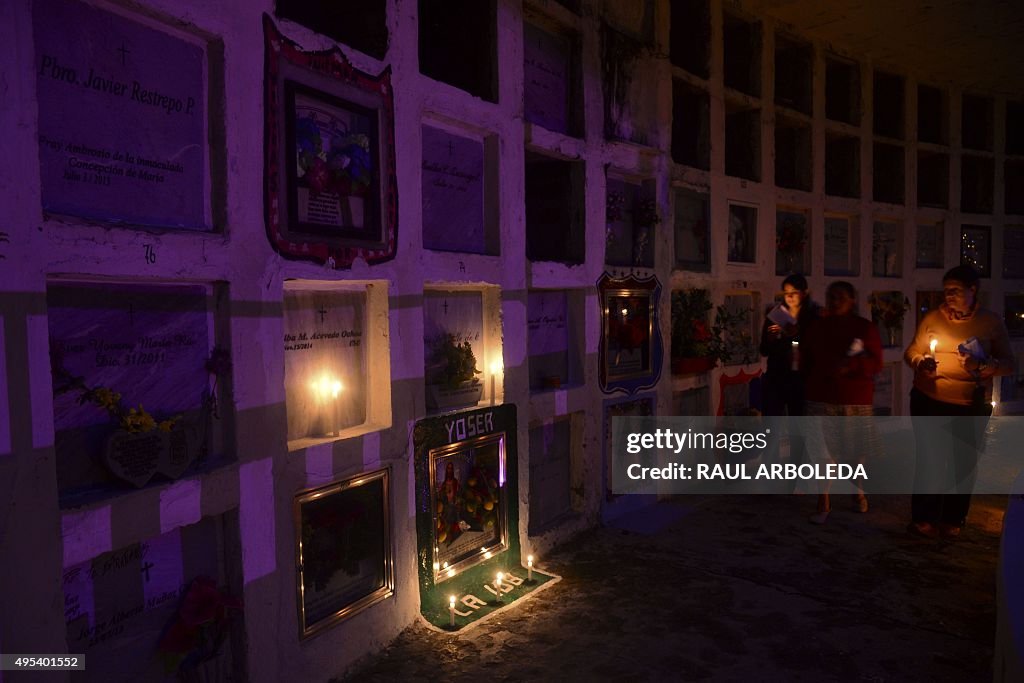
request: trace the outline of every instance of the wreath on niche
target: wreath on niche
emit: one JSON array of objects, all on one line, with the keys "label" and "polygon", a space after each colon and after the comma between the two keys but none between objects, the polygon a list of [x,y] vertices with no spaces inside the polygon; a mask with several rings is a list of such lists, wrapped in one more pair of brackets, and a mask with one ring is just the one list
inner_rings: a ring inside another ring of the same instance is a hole
[{"label": "wreath on niche", "polygon": [[[141,488],[158,472],[173,480],[179,478],[197,457],[206,455],[206,444],[210,420],[220,418],[217,390],[220,378],[231,371],[230,353],[222,347],[215,347],[203,366],[213,378],[212,386],[204,394],[200,409],[201,435],[186,424],[182,414],[157,417],[140,403],[137,407],[125,406],[121,393],[110,387],[87,384],[85,378],[72,373],[64,366],[63,355],[58,348],[51,349],[51,370],[54,381],[54,396],[76,392],[78,405],[91,404],[107,413],[114,423],[114,430],[108,438],[101,460],[108,471],[116,477]],[[149,466],[144,466],[139,462],[152,459],[152,451],[156,451],[156,462]]]}]

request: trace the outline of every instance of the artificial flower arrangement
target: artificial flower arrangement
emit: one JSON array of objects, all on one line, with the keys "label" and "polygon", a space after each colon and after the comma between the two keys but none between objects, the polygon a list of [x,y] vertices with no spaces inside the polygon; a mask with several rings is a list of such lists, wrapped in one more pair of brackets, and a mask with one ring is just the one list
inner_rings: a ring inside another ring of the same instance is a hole
[{"label": "artificial flower arrangement", "polygon": [[470,342],[466,341],[459,343],[454,335],[446,334],[441,339],[434,351],[431,365],[432,370],[429,384],[438,384],[453,390],[467,383],[476,384],[479,380],[475,377],[482,372],[476,368],[476,359]]},{"label": "artificial flower arrangement", "polygon": [[333,135],[320,126],[313,115],[297,119],[295,126],[299,177],[305,179],[314,193],[333,192],[342,196],[362,196],[367,193],[373,178],[373,167],[370,151],[370,138],[365,134],[340,131]]},{"label": "artificial flower arrangement", "polygon": [[872,319],[875,323],[884,326],[888,332],[888,346],[894,346],[898,344],[897,333],[902,330],[905,314],[910,308],[909,299],[900,291],[892,290],[886,291],[873,292],[868,299],[871,311]]},{"label": "artificial flower arrangement", "polygon": [[869,296],[869,303],[873,319],[876,323],[880,322],[888,328],[902,328],[904,318],[906,313],[910,308],[909,300],[902,292],[894,291],[874,292]]},{"label": "artificial flower arrangement", "polygon": [[[156,429],[170,433],[181,419],[182,415],[175,415],[159,421],[142,406],[125,408],[122,404],[122,394],[107,387],[99,386],[89,387],[83,377],[73,375],[64,367],[59,353],[55,349],[51,354],[51,368],[56,386],[55,393],[79,392],[79,405],[90,403],[107,412],[114,420],[120,429],[129,433],[144,433]],[[205,365],[207,371],[214,376],[214,383],[208,399],[213,416],[217,418],[216,387],[220,376],[230,372],[231,364],[228,351],[220,347],[215,347]]]},{"label": "artificial flower arrangement", "polygon": [[157,646],[157,652],[167,672],[175,674],[182,680],[189,680],[196,677],[198,668],[205,662],[217,658],[229,633],[230,622],[242,609],[241,601],[218,588],[215,580],[207,576],[198,576],[191,582],[173,619],[168,625]]},{"label": "artificial flower arrangement", "polygon": [[712,366],[718,362],[727,362],[744,347],[749,345],[749,339],[745,340],[741,328],[747,319],[746,312],[733,311],[721,305],[717,306],[713,325],[709,328],[707,320],[708,314],[713,307],[708,289],[692,289],[673,291],[671,315],[672,325],[671,354],[673,359],[694,358],[707,358],[713,361]]}]

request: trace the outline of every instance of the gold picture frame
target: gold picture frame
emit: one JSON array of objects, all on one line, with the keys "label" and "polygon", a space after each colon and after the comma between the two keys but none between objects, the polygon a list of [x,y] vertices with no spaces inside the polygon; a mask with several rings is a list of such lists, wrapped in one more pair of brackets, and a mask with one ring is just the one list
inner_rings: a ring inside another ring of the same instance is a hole
[{"label": "gold picture frame", "polygon": [[297,493],[293,508],[296,539],[296,581],[300,639],[306,639],[394,595],[394,562],[390,530],[390,500],[389,469],[373,471]]},{"label": "gold picture frame", "polygon": [[505,481],[506,463],[506,434],[501,432],[446,445],[429,451],[430,502],[433,576],[436,583],[449,579],[508,548],[508,517]]}]

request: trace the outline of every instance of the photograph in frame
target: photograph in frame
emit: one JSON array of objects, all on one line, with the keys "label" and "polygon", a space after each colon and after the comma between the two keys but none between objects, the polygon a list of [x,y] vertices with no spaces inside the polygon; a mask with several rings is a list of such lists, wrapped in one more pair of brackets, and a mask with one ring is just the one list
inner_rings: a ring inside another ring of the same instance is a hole
[{"label": "photograph in frame", "polygon": [[377,243],[381,242],[380,195],[380,143],[377,111],[289,80],[285,82],[287,130],[287,147],[294,155],[294,163],[286,163],[289,232]]},{"label": "photograph in frame", "polygon": [[434,581],[443,581],[506,549],[507,545],[507,517],[504,482],[505,472],[505,435],[501,432],[432,449],[429,453],[431,509],[433,513],[434,557]]},{"label": "photograph in frame", "polygon": [[645,376],[651,373],[652,341],[653,298],[648,291],[619,290],[606,293],[606,365],[608,379],[620,379]]},{"label": "photograph in frame", "polygon": [[297,585],[300,637],[309,637],[394,594],[393,563],[390,535],[388,469],[373,471],[297,494],[293,505],[296,537]]}]

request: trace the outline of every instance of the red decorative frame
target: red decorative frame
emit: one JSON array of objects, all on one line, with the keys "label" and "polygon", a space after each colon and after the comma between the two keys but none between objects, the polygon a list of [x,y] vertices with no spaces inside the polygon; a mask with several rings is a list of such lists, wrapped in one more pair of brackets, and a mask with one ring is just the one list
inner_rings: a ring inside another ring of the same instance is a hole
[{"label": "red decorative frame", "polygon": [[[337,48],[321,51],[305,51],[280,33],[269,15],[263,14],[265,45],[265,123],[264,138],[265,160],[265,220],[268,237],[274,248],[285,258],[311,261],[338,269],[349,268],[357,258],[369,264],[380,263],[394,258],[397,244],[397,186],[395,168],[394,125],[394,105],[390,66],[376,77],[356,69]],[[286,154],[282,140],[286,121],[284,83],[285,76],[297,76],[300,83],[320,88],[330,95],[333,90],[359,92],[379,102],[379,167],[380,213],[379,240],[360,240],[328,237],[289,229],[286,207],[288,190],[283,171]]]}]

